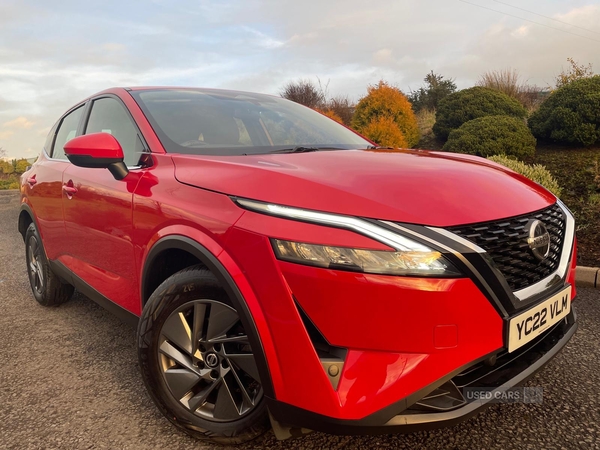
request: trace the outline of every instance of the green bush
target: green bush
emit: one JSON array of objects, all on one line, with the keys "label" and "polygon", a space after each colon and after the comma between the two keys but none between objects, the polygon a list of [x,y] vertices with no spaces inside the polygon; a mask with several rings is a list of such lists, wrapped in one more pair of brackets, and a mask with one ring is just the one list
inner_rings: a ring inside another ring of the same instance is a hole
[{"label": "green bush", "polygon": [[486,116],[466,122],[459,128],[452,131],[442,150],[460,153],[466,153],[485,157],[500,154],[514,156],[520,159],[525,159],[533,157],[535,153],[536,140],[522,120],[507,116]]},{"label": "green bush", "polygon": [[505,155],[496,155],[486,158],[492,161],[502,165],[538,183],[558,197],[560,197],[562,190],[557,181],[545,167],[539,164],[530,165],[518,160],[512,159]]},{"label": "green bush", "polygon": [[388,85],[385,81],[381,81],[376,85],[367,87],[368,94],[360,100],[356,107],[352,122],[352,127],[361,133],[374,119],[386,117],[392,119],[401,131],[405,138],[409,147],[413,147],[418,143],[420,138],[419,129],[416,118],[410,103],[404,94],[398,88]]},{"label": "green bush", "polygon": [[572,144],[578,143],[587,146],[600,142],[600,75],[592,77],[574,80],[553,92],[542,104],[529,120],[529,125],[535,137]]},{"label": "green bush", "polygon": [[527,116],[527,111],[520,102],[499,91],[487,88],[477,86],[451,94],[441,100],[436,113],[436,122],[433,127],[433,131],[436,136],[441,139],[447,139],[451,131],[458,128],[463,124],[471,120],[487,116],[506,115],[522,119]]}]

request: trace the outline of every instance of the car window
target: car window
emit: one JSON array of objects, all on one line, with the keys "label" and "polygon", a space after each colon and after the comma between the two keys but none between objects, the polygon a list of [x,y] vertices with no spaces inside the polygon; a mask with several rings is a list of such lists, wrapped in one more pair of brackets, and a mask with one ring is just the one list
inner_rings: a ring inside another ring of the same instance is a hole
[{"label": "car window", "polygon": [[188,89],[152,89],[131,92],[153,127],[167,152],[215,155],[235,155],[258,154],[290,150],[301,145],[331,150],[364,149],[371,147],[371,143],[345,127],[315,111],[293,102],[272,96],[231,91]]},{"label": "car window", "polygon": [[56,132],[58,124],[57,122],[51,129],[48,135],[44,145],[44,149],[48,155],[50,155],[52,150],[52,146]]},{"label": "car window", "polygon": [[128,113],[118,100],[111,98],[101,98],[93,102],[90,116],[86,127],[85,134],[101,132],[109,133],[115,137],[122,147],[124,155],[124,161],[127,166],[137,166],[144,151],[144,147],[138,133],[137,129]]},{"label": "car window", "polygon": [[81,106],[64,117],[59,127],[54,144],[52,154],[52,158],[57,159],[67,159],[64,152],[64,145],[70,140],[76,137],[77,130],[84,108]]}]

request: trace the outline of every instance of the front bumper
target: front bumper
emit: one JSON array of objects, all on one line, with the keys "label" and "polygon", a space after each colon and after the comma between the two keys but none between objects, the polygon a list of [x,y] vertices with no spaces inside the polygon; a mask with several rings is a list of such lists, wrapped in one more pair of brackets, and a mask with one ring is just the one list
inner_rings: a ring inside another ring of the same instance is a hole
[{"label": "front bumper", "polygon": [[[335,434],[347,435],[352,434],[376,434],[403,433],[452,426],[471,417],[490,403],[480,400],[469,402],[442,412],[426,412],[411,408],[405,409],[406,404],[405,400],[385,409],[387,414],[395,407],[399,412],[390,419],[382,422],[382,411],[359,420],[342,420],[310,412],[269,398],[268,405],[272,415],[300,427]],[[479,361],[448,376],[436,383],[443,388],[448,383],[452,384],[460,393],[464,388],[473,387],[490,389],[493,399],[493,394],[523,383],[549,362],[569,341],[577,329],[576,314],[574,309],[565,319],[536,339],[514,353],[502,353],[495,355],[497,359],[493,366],[489,366]],[[417,392],[411,398],[419,397]]]},{"label": "front bumper", "polygon": [[[438,230],[408,225],[402,226],[401,233],[412,233],[451,259],[468,276],[463,278],[419,278],[355,273],[314,267],[280,261],[275,258],[269,238],[336,246],[385,250],[385,246],[360,234],[319,225],[293,221],[247,211],[228,234],[226,250],[239,265],[251,290],[245,298],[255,298],[252,313],[259,326],[273,391],[265,393],[273,416],[280,423],[337,433],[390,432],[447,425],[473,414],[482,405],[460,402],[443,412],[414,409],[447,383],[465,379],[465,372],[491,357],[502,357],[506,347],[506,326],[510,318],[570,284],[574,299],[575,244],[571,235],[564,257],[565,270],[534,295],[522,300],[515,297],[485,253]],[[510,364],[501,364],[488,374],[492,388],[499,389],[521,382],[549,359],[564,345],[572,333],[565,331],[565,337],[538,359],[521,350],[511,354]],[[339,373],[334,382],[328,374],[330,356],[337,357]],[[503,373],[504,381],[494,378]],[[554,330],[540,337],[554,335]]]}]

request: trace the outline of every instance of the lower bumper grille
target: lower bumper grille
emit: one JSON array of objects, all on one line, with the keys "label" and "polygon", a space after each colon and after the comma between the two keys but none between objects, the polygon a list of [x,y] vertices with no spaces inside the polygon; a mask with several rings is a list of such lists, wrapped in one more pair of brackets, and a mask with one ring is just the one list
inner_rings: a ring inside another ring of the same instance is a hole
[{"label": "lower bumper grille", "polygon": [[574,313],[572,312],[564,320],[555,325],[541,336],[517,350],[511,353],[505,351],[496,355],[496,362],[492,365],[482,362],[475,364],[457,375],[407,409],[401,414],[432,413],[450,411],[464,406],[469,403],[463,394],[466,388],[479,388],[486,389],[497,388],[509,382],[518,374],[525,371],[533,364],[540,359],[561,340],[574,323]]}]

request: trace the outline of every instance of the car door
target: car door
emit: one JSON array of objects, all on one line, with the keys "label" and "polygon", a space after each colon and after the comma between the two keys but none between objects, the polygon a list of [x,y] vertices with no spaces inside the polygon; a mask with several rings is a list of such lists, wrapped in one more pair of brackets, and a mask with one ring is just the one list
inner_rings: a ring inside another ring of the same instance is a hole
[{"label": "car door", "polygon": [[114,95],[93,99],[88,108],[83,134],[102,132],[110,133],[118,140],[123,150],[126,164],[131,172],[122,180],[116,180],[108,170],[78,167],[71,164],[63,173],[63,187],[66,191],[63,201],[64,220],[67,239],[68,256],[64,262],[72,272],[105,297],[132,312],[140,313],[139,291],[132,240],[132,202],[134,189],[142,169],[138,165],[145,148],[140,132],[124,104]]},{"label": "car door", "polygon": [[69,164],[62,147],[71,139],[76,137],[84,111],[84,105],[80,105],[67,113],[51,130],[44,146],[44,150],[39,159],[28,172],[25,185],[27,199],[34,213],[47,257],[52,260],[61,258],[65,250],[65,232],[63,218],[62,198],[63,194],[62,187],[62,174]]}]

